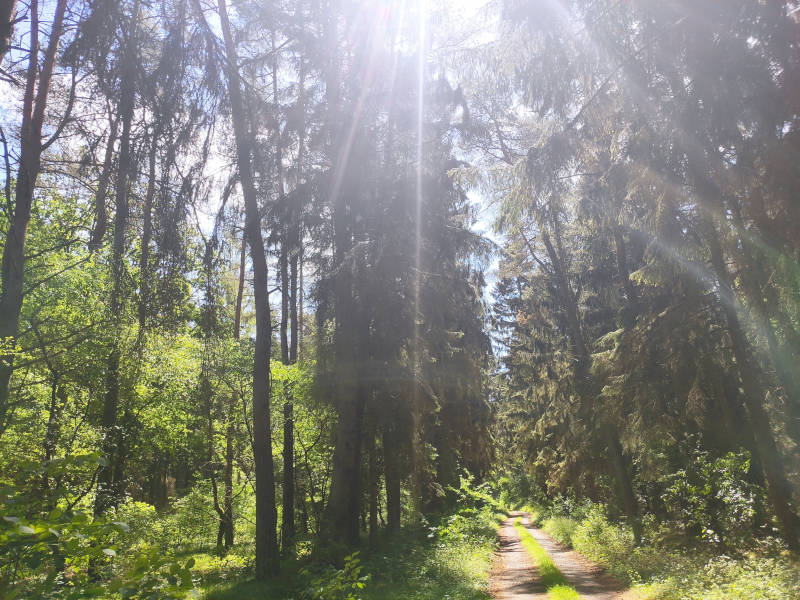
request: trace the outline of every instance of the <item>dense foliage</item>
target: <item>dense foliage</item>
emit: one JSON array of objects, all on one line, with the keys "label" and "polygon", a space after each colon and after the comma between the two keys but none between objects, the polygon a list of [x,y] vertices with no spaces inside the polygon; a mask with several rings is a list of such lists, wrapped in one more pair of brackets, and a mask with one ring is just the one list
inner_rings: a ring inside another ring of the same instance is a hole
[{"label": "dense foliage", "polygon": [[[496,514],[515,502],[548,506],[546,529],[630,581],[662,586],[660,593],[715,598],[773,577],[775,594],[790,593],[800,535],[800,213],[799,207],[800,7],[795,1],[503,0],[461,3],[396,0],[6,0],[0,4],[0,147],[3,155],[0,215],[0,597],[183,597],[195,587],[219,599],[271,592],[305,598],[485,597]],[[660,552],[689,569],[713,573],[695,586],[659,560],[649,573],[643,565]]]},{"label": "dense foliage", "polygon": [[551,495],[568,494],[609,503],[611,510],[626,516],[638,540],[648,518],[724,544],[742,536],[779,534],[794,549],[798,543],[797,490],[800,476],[797,386],[797,250],[796,170],[780,167],[783,160],[796,155],[798,53],[793,3],[741,2],[618,3],[603,7],[579,2],[507,2],[500,27],[507,33],[488,58],[495,61],[474,92],[480,100],[503,78],[506,104],[500,118],[482,114],[490,141],[503,152],[479,175],[482,187],[500,200],[498,224],[507,240],[495,292],[492,326],[503,349],[497,383],[498,440],[508,461],[533,474],[537,486]]}]

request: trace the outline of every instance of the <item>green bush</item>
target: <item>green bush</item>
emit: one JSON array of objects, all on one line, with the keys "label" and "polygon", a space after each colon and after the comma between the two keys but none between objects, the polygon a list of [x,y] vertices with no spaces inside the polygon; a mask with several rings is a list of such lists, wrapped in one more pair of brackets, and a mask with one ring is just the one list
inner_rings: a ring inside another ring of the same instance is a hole
[{"label": "green bush", "polygon": [[[141,598],[182,598],[193,585],[191,574],[192,559],[181,564],[154,548],[146,548],[134,553],[127,547],[132,542],[134,533],[129,525],[112,514],[104,517],[93,517],[85,504],[78,508],[80,498],[70,500],[68,494],[57,487],[51,489],[43,504],[51,507],[45,512],[32,501],[42,498],[41,482],[44,473],[57,481],[106,463],[98,453],[88,453],[42,463],[28,463],[16,474],[15,482],[0,484],[0,597],[5,598]],[[143,519],[136,523],[141,532]],[[140,506],[136,510],[148,512]]]},{"label": "green bush", "polygon": [[493,497],[490,483],[483,483],[478,485],[474,485],[474,477],[466,471],[460,477],[460,483],[459,488],[450,488],[450,491],[456,493],[457,505],[463,509],[480,509],[485,507],[489,507],[495,512],[505,512],[506,506]]},{"label": "green bush", "polygon": [[542,524],[542,528],[553,538],[563,544],[568,546],[572,546],[572,537],[579,523],[572,518],[560,516],[554,516],[545,520]]},{"label": "green bush", "polygon": [[[344,566],[340,569],[327,568],[313,577],[310,584],[303,594],[303,598],[310,600],[360,600],[362,591],[369,580],[369,575],[361,575],[362,568],[357,551],[344,558]],[[311,571],[306,570],[304,575],[309,576]]]},{"label": "green bush", "polygon": [[746,450],[738,453],[731,452],[722,457],[712,458],[708,452],[696,449],[686,466],[667,477],[665,492],[662,499],[671,518],[682,525],[685,531],[708,542],[718,543],[731,539],[748,539],[753,529],[754,519],[764,500],[762,490],[748,479],[751,458]]},{"label": "green bush", "polygon": [[756,547],[737,556],[719,555],[713,545],[700,546],[690,550],[669,548],[653,544],[636,546],[632,532],[628,526],[613,523],[609,520],[602,505],[593,505],[579,523],[565,517],[550,516],[544,521],[555,538],[574,525],[570,538],[574,549],[605,568],[616,578],[634,588],[642,600],[774,600],[800,597],[800,565],[795,557],[786,551],[780,542],[774,539],[766,540]]}]

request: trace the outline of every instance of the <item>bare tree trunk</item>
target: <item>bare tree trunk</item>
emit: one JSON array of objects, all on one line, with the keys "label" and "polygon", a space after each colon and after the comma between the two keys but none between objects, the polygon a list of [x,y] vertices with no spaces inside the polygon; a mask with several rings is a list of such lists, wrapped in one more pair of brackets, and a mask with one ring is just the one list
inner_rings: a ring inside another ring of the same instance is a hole
[{"label": "bare tree trunk", "polygon": [[636,288],[634,284],[630,279],[630,270],[628,260],[628,252],[622,227],[618,225],[612,225],[618,274],[626,299],[626,303],[622,312],[622,322],[624,327],[629,328],[635,324],[638,311],[639,300]]},{"label": "bare tree trunk", "polygon": [[358,545],[359,539],[359,530],[358,519],[361,494],[361,448],[363,409],[363,398],[360,389],[352,390],[352,384],[345,384],[344,389],[350,393],[339,398],[337,402],[338,421],[336,428],[336,441],[334,450],[332,482],[326,515],[329,539],[338,541],[350,547]]},{"label": "bare tree trunk", "polygon": [[[52,371],[51,392],[51,396],[44,442],[44,462],[47,463],[54,458],[59,432],[61,409],[66,402],[66,394],[64,390],[60,385],[60,376],[57,371]],[[45,468],[43,475],[43,493],[48,497],[50,490],[50,485],[49,474]],[[45,500],[47,507],[51,503],[47,497]]]},{"label": "bare tree trunk", "polygon": [[745,262],[740,270],[741,286],[748,302],[753,308],[759,321],[761,331],[766,339],[770,357],[779,383],[782,387],[787,400],[786,417],[786,431],[800,449],[800,375],[800,367],[793,349],[784,347],[779,341],[772,319],[773,315],[779,319],[787,313],[779,308],[770,312],[765,294],[769,284],[763,279],[764,271],[754,259],[760,252],[748,238],[748,233],[742,220],[740,207],[735,199],[731,199],[730,204],[735,226],[742,234],[740,238],[742,245],[741,259]]},{"label": "bare tree trunk", "polygon": [[239,340],[241,335],[241,319],[245,279],[246,260],[247,238],[246,232],[243,231],[240,258],[238,283],[234,319],[234,327],[233,336],[235,340]]},{"label": "bare tree trunk", "polygon": [[294,492],[295,485],[294,464],[294,433],[293,404],[291,400],[291,389],[286,389],[287,401],[284,406],[284,425],[283,434],[284,438],[283,459],[284,476],[283,489],[282,537],[284,554],[293,554],[296,534],[294,515],[294,505],[295,501]]},{"label": "bare tree trunk", "polygon": [[258,204],[251,163],[252,151],[240,85],[235,46],[227,13],[226,0],[218,0],[220,22],[226,49],[228,87],[239,171],[245,204],[247,237],[249,242],[254,274],[254,291],[256,322],[256,334],[253,379],[253,447],[255,468],[256,506],[255,575],[257,580],[265,580],[279,573],[279,555],[277,543],[277,515],[274,492],[274,468],[272,456],[270,418],[270,361],[271,327],[268,287],[268,267],[263,242]]},{"label": "bare tree trunk", "polygon": [[[287,365],[294,362],[288,336],[289,332],[290,306],[294,301],[290,287],[289,264],[293,249],[290,210],[286,203],[286,197],[283,164],[283,151],[280,126],[280,119],[278,119],[276,153],[275,159],[278,178],[278,193],[281,212],[286,221],[281,224],[281,244],[279,262],[281,299],[280,334],[281,362]],[[283,457],[282,516],[281,530],[282,548],[284,555],[293,555],[296,533],[294,515],[294,427],[292,393],[291,386],[284,383],[285,403],[283,409],[284,422],[283,427]],[[274,105],[279,111],[280,101],[278,90],[277,73],[279,68],[277,51],[273,34],[272,41],[273,61],[272,80]],[[293,336],[291,343],[295,348],[294,353],[296,358],[296,341]],[[292,318],[292,330],[295,330],[294,318]]]},{"label": "bare tree trunk", "polygon": [[[24,292],[25,248],[27,229],[30,219],[34,192],[41,166],[41,155],[45,148],[42,141],[42,131],[49,92],[56,61],[56,55],[63,28],[67,0],[58,0],[55,6],[52,28],[41,71],[38,70],[39,40],[38,0],[32,0],[30,6],[31,21],[30,36],[30,57],[23,101],[23,109],[20,142],[20,155],[13,214],[9,215],[10,224],[6,235],[0,272],[0,340],[13,343],[17,336]],[[9,388],[13,367],[13,357],[5,356],[0,361],[0,434],[5,424],[9,401]],[[9,14],[15,13],[14,7],[9,7]]]},{"label": "bare tree trunk", "polygon": [[224,486],[223,513],[220,524],[223,534],[225,550],[229,550],[233,547],[234,541],[233,498],[233,472],[234,450],[235,422],[234,418],[235,408],[235,397],[231,393],[228,406],[228,422],[226,430],[226,447],[224,477]]},{"label": "bare tree trunk", "polygon": [[204,364],[201,379],[202,398],[205,404],[207,425],[206,440],[208,444],[207,453],[207,462],[212,488],[212,496],[213,506],[218,516],[218,528],[216,544],[216,550],[218,554],[223,554],[223,542],[225,537],[226,525],[225,512],[219,501],[219,493],[215,470],[214,459],[215,455],[214,448],[214,437],[215,433],[213,419],[213,394],[207,374],[205,365]]},{"label": "bare tree trunk", "polygon": [[281,361],[284,364],[289,364],[289,350],[288,331],[289,309],[289,289],[288,256],[289,252],[287,236],[287,228],[282,226],[281,246],[279,260],[279,271],[281,294],[281,306],[279,327],[280,331],[279,335],[280,339]]},{"label": "bare tree trunk", "polygon": [[299,249],[297,258],[298,264],[297,268],[298,276],[298,287],[297,291],[298,295],[297,308],[297,328],[298,334],[297,351],[299,356],[303,356],[304,324],[304,283],[303,260],[303,249],[301,245]]},{"label": "bare tree trunk", "polygon": [[290,267],[290,326],[289,363],[294,364],[298,358],[298,348],[299,344],[298,337],[299,330],[298,319],[298,285],[299,249],[296,245],[294,250],[291,254]]}]

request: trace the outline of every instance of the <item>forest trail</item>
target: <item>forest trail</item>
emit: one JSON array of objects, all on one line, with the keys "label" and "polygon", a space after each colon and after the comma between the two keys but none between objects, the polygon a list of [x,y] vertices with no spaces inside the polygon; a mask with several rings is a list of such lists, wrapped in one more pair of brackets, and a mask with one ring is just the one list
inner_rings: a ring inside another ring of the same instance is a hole
[{"label": "forest trail", "polygon": [[527,552],[520,541],[519,535],[513,525],[518,516],[522,518],[522,523],[536,540],[548,553],[557,567],[568,581],[578,592],[582,600],[624,600],[624,588],[615,580],[603,572],[601,568],[587,560],[580,554],[569,549],[555,541],[543,531],[530,525],[529,514],[511,511],[498,532],[500,543],[494,567],[491,574],[490,591],[494,600],[546,600],[548,595]]}]

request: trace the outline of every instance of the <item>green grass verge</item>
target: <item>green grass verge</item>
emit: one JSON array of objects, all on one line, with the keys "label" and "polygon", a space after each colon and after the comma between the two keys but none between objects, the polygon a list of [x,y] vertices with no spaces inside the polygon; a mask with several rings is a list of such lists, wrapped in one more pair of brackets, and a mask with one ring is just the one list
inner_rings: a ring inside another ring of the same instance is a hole
[{"label": "green grass verge", "polygon": [[551,600],[579,600],[579,595],[575,589],[569,585],[563,575],[558,569],[549,555],[521,523],[520,519],[516,519],[514,525],[518,532],[523,546],[531,557]]}]

